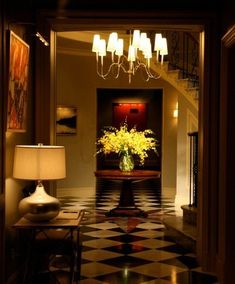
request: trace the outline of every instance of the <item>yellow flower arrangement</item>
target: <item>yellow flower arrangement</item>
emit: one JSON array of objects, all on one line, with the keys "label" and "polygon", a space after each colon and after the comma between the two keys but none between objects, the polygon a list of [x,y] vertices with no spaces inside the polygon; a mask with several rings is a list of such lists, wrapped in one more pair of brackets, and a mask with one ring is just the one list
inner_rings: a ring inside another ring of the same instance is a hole
[{"label": "yellow flower arrangement", "polygon": [[137,155],[140,160],[140,165],[144,165],[145,158],[149,157],[148,156],[147,152],[151,150],[157,153],[156,147],[158,146],[157,141],[152,130],[148,129],[141,131],[137,131],[135,126],[128,131],[128,126],[126,122],[120,126],[120,130],[114,127],[109,127],[108,130],[103,130],[103,136],[98,139],[96,143],[98,147],[96,154],[102,153],[106,154],[110,154],[111,152],[119,154],[119,155],[124,154],[128,154]]}]

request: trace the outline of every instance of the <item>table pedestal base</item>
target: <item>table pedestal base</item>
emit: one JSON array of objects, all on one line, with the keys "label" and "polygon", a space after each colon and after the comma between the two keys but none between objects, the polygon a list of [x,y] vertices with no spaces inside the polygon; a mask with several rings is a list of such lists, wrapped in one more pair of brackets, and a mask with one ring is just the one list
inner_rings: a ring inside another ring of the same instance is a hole
[{"label": "table pedestal base", "polygon": [[112,209],[108,212],[107,211],[106,216],[113,217],[119,216],[120,217],[147,217],[147,213],[137,207],[136,207],[133,193],[132,186],[133,181],[132,179],[122,180],[122,185],[120,195],[119,203],[117,207]]},{"label": "table pedestal base", "polygon": [[140,217],[145,218],[149,215],[146,212],[136,207],[117,207],[112,209],[105,214],[108,217]]},{"label": "table pedestal base", "polygon": [[114,181],[121,181],[121,187],[120,192],[119,203],[117,207],[112,209],[106,213],[106,216],[111,217],[121,217],[119,216],[128,217],[147,217],[147,213],[137,207],[136,208],[133,191],[132,187],[133,183],[138,182],[149,179],[153,179],[160,178],[160,172],[151,170],[133,170],[129,172],[123,172],[119,170],[99,170],[95,172],[95,176],[98,178],[108,179]]}]

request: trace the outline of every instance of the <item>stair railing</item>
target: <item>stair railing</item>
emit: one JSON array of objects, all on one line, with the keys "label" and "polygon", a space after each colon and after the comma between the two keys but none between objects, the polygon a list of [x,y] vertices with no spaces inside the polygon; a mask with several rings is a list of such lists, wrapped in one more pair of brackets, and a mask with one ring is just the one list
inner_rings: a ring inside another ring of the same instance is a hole
[{"label": "stair railing", "polygon": [[198,132],[191,132],[193,133],[188,133],[190,145],[190,161],[189,188],[189,206],[197,207],[198,187]]},{"label": "stair railing", "polygon": [[190,81],[192,87],[198,87],[199,83],[199,34],[197,33],[192,34],[187,32],[171,31],[167,31],[166,34],[168,45],[168,59],[170,68],[180,70],[182,79],[188,78]]}]

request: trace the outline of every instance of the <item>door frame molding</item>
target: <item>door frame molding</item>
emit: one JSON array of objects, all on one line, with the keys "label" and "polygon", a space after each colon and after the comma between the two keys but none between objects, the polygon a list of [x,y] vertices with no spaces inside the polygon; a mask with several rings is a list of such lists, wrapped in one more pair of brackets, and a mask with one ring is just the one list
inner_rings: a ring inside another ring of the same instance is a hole
[{"label": "door frame molding", "polygon": [[234,211],[234,202],[235,196],[234,185],[235,187],[234,178],[234,164],[235,160],[234,157],[235,129],[233,125],[235,117],[234,109],[235,105],[234,92],[234,70],[235,56],[233,55],[235,51],[235,26],[234,24],[221,39],[221,53],[220,96],[220,136],[219,159],[220,163],[219,176],[218,225],[219,234],[218,243],[217,268],[218,269],[219,279],[221,284],[229,283],[233,279],[235,262],[234,258],[235,244],[234,245],[235,232],[234,228],[235,224],[234,214],[230,214]]}]

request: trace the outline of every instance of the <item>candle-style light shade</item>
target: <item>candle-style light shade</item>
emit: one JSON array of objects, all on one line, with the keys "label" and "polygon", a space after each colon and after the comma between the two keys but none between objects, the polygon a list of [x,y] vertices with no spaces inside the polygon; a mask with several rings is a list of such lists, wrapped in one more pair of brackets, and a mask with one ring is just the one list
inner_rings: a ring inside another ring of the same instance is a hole
[{"label": "candle-style light shade", "polygon": [[[153,64],[151,64],[152,60],[152,50],[151,39],[147,37],[147,32],[140,32],[140,30],[134,30],[133,33],[130,30],[129,37],[129,46],[125,50],[128,50],[128,55],[124,54],[124,44],[124,39],[120,39],[117,32],[111,32],[108,38],[107,49],[106,46],[106,40],[101,38],[100,34],[95,34],[93,38],[92,52],[96,52],[96,69],[97,73],[101,78],[106,79],[111,76],[117,79],[122,71],[126,74],[128,74],[129,79],[129,83],[131,83],[131,78],[136,74],[138,70],[142,70],[145,75],[143,76],[146,82],[150,79],[158,79],[162,76],[159,72],[152,70]],[[158,65],[159,63],[163,66],[164,56],[168,54],[167,47],[167,43],[166,38],[162,38],[162,36],[159,32],[155,37],[154,51],[156,51],[156,55],[154,60]],[[109,52],[111,57],[108,64],[105,64],[106,51],[108,52],[107,56],[109,56]]]},{"label": "candle-style light shade", "polygon": [[62,146],[49,146],[40,144],[38,145],[16,145],[15,149],[13,169],[13,177],[18,179],[31,180],[37,180],[38,182],[35,192],[28,197],[22,199],[19,204],[19,210],[21,215],[32,221],[47,221],[57,216],[60,209],[60,203],[58,199],[47,194],[43,187],[42,180],[54,180],[66,178],[65,153],[65,148]]}]

